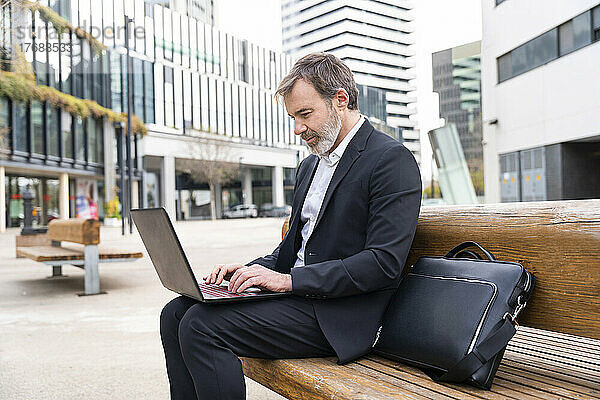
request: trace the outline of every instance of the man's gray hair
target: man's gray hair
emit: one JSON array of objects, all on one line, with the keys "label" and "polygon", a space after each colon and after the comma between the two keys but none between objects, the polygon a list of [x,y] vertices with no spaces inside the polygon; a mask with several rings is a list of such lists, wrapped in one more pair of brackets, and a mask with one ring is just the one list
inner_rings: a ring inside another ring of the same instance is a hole
[{"label": "man's gray hair", "polygon": [[339,89],[344,89],[349,95],[348,109],[354,110],[358,110],[358,91],[351,70],[338,58],[332,54],[324,53],[311,53],[299,59],[294,65],[288,75],[283,78],[275,94],[277,96],[284,97],[290,93],[294,85],[298,79],[302,79],[310,83],[325,101],[331,104],[331,99],[335,96]]}]

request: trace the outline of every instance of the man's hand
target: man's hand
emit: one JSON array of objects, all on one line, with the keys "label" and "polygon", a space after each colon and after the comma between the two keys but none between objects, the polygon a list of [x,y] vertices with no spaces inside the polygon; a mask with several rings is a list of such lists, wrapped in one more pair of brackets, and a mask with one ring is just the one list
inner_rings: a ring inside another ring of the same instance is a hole
[{"label": "man's hand", "polygon": [[230,281],[228,290],[235,293],[240,293],[250,287],[257,287],[269,290],[275,292],[283,292],[292,290],[292,280],[290,274],[283,274],[279,273],[257,264],[254,264],[250,266],[245,266],[241,268],[237,268],[229,280]]},{"label": "man's hand", "polygon": [[213,270],[210,275],[204,277],[205,283],[208,284],[213,284],[220,285],[224,280],[230,280],[234,272],[239,269],[247,266],[239,264],[228,264],[226,265],[217,265]]}]

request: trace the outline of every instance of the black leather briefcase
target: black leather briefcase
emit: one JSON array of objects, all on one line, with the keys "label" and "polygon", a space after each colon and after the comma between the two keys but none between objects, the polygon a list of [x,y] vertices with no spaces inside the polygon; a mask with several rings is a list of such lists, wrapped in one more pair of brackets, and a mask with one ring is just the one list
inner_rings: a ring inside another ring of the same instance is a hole
[{"label": "black leather briefcase", "polygon": [[[516,318],[530,297],[534,286],[534,276],[518,263],[497,261],[493,255],[475,242],[465,242],[455,247],[445,257],[421,257],[409,271],[402,281],[386,312],[374,348],[375,353],[419,367],[434,380],[445,382],[462,382],[486,389],[490,388],[507,344],[516,331]],[[467,249],[475,246],[484,255],[485,259],[476,252]]]}]

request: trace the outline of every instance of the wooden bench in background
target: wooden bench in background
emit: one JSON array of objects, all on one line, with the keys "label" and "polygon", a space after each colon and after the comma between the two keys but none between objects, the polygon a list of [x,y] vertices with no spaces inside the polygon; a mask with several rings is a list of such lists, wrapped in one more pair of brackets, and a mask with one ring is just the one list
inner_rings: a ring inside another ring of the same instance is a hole
[{"label": "wooden bench in background", "polygon": [[410,266],[422,255],[443,255],[455,245],[468,240],[474,240],[493,252],[498,259],[520,262],[537,276],[536,288],[528,305],[519,317],[519,322],[528,327],[521,327],[509,344],[491,390],[487,391],[463,385],[435,383],[418,369],[374,355],[369,355],[343,366],[336,365],[334,358],[272,360],[242,358],[242,365],[246,376],[290,399],[423,399],[428,398],[453,399],[540,399],[600,399],[600,200],[578,201],[461,206],[429,207],[422,208],[414,241],[407,262]]},{"label": "wooden bench in background", "polygon": [[[49,265],[53,267],[53,278],[62,276],[62,266],[66,264],[76,266],[84,269],[84,295],[100,294],[100,283],[98,267],[98,263],[105,262],[134,261],[142,257],[142,253],[116,250],[99,247],[100,239],[100,221],[89,219],[55,220],[51,221],[48,227],[48,236],[51,241],[51,245],[39,246],[17,247],[17,256],[24,257]],[[76,243],[84,246],[61,246],[62,242]]]}]

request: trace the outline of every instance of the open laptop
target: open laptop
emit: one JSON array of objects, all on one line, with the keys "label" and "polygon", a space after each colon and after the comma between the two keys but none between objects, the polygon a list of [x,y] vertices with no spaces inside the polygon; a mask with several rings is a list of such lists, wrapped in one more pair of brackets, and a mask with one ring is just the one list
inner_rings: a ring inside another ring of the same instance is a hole
[{"label": "open laptop", "polygon": [[161,281],[166,288],[175,292],[206,303],[215,303],[256,300],[290,295],[290,292],[272,292],[252,288],[241,293],[235,293],[228,291],[226,287],[213,284],[198,283],[187,259],[167,212],[162,208],[132,209],[131,215]]}]

